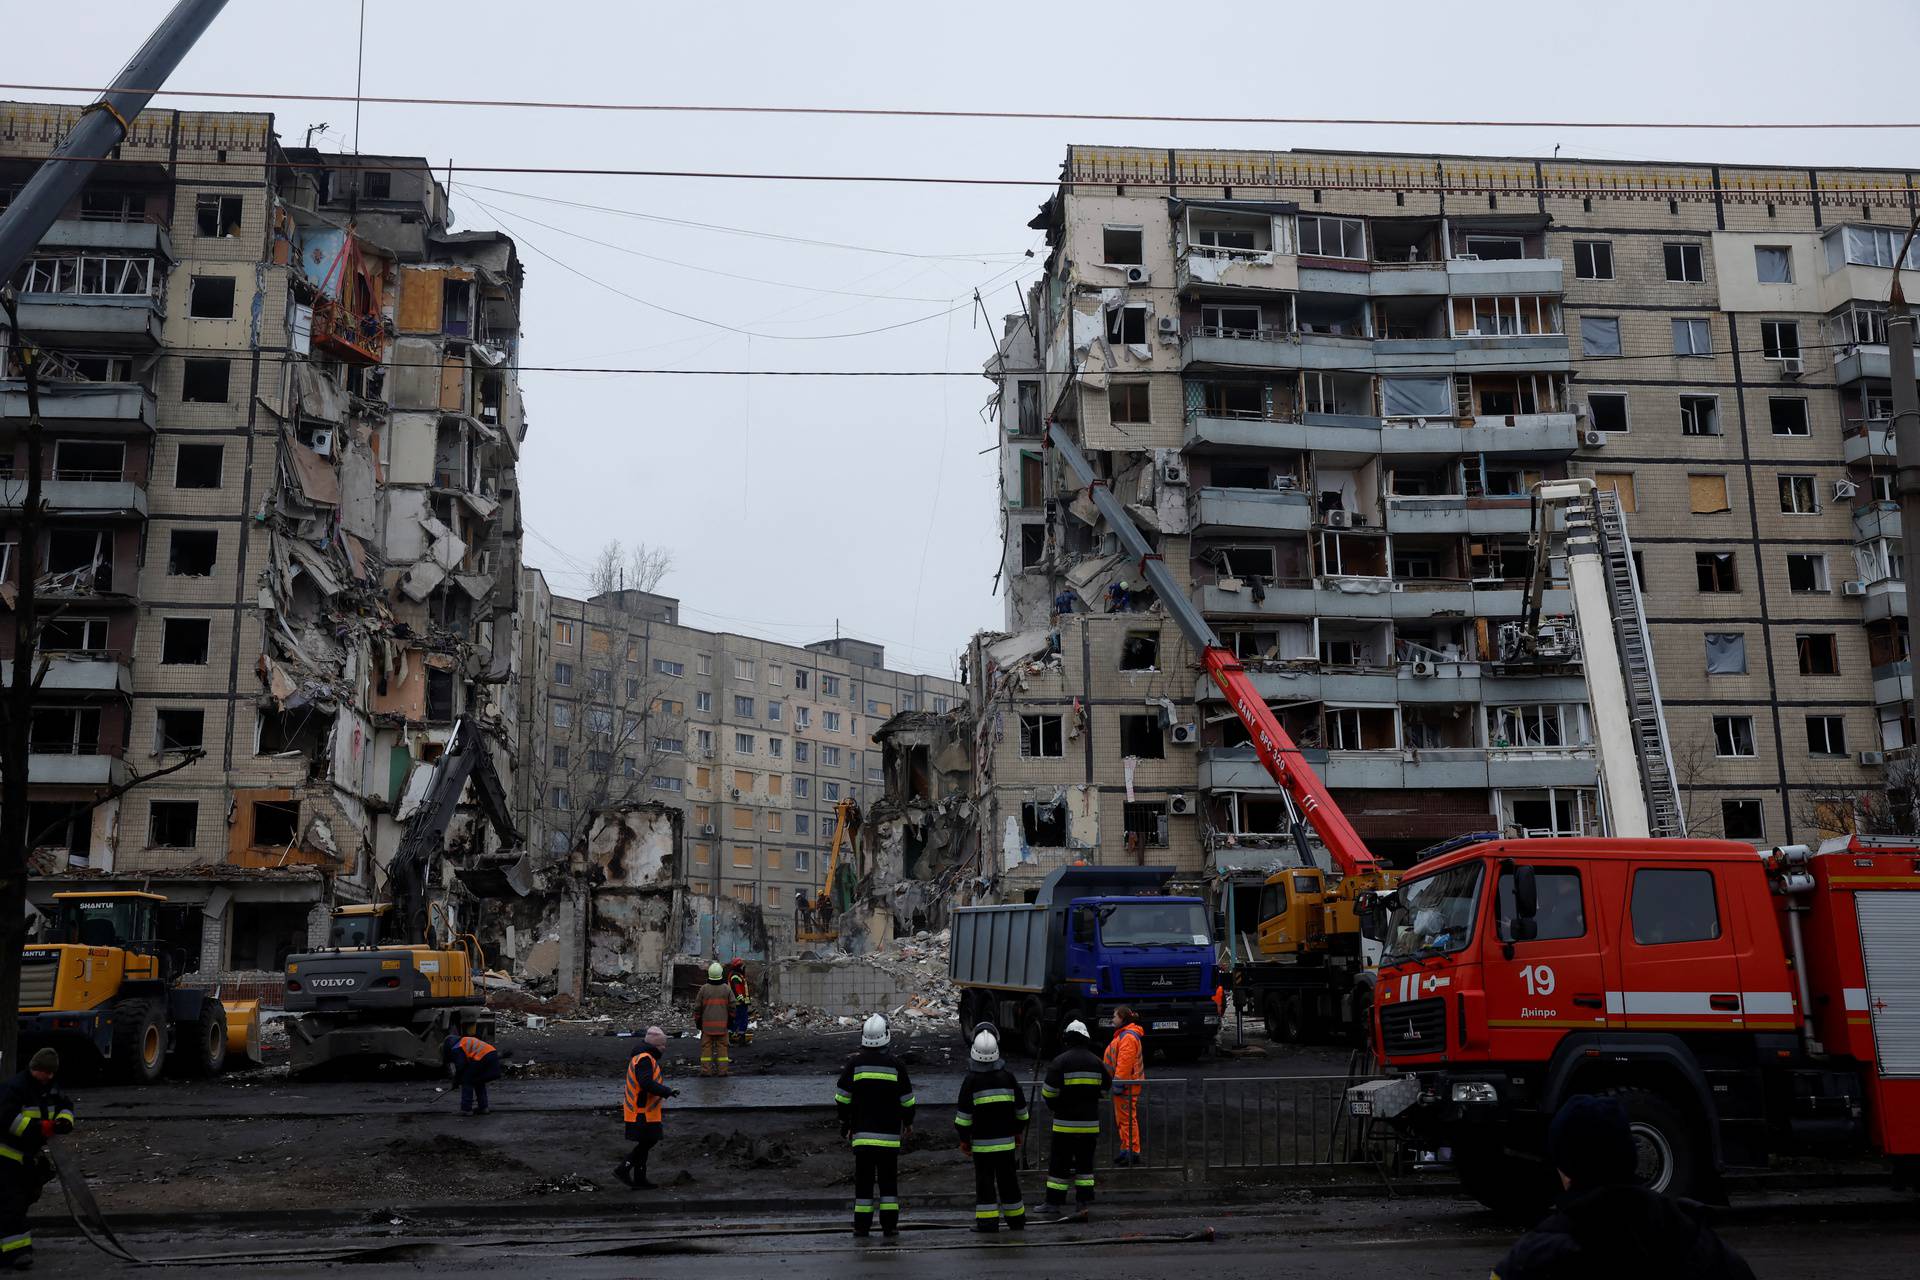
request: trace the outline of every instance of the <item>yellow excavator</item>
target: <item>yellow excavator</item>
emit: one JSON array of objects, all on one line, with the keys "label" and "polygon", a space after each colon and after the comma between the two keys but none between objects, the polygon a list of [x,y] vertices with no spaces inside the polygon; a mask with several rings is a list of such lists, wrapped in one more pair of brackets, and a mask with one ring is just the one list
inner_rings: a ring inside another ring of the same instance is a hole
[{"label": "yellow excavator", "polygon": [[448,828],[468,780],[507,851],[491,866],[462,868],[460,875],[477,892],[496,892],[501,884],[525,893],[526,861],[500,780],[477,729],[467,720],[457,722],[386,873],[386,901],[337,907],[326,949],[288,957],[285,975],[289,1041],[289,1067],[296,1076],[342,1059],[394,1059],[424,1066],[439,1065],[443,1038],[467,1030],[489,1040],[496,1024],[476,981],[485,964],[479,942],[470,934],[452,929],[444,912],[428,899]]},{"label": "yellow excavator", "polygon": [[167,898],[150,892],[98,890],[54,893],[57,911],[49,937],[22,949],[19,1003],[19,1041],[23,1055],[50,1045],[106,1067],[117,1077],[133,1083],[152,1083],[167,1069],[186,1076],[208,1076],[223,1070],[230,1057],[260,1061],[258,1001],[222,1001],[216,993],[181,985],[184,958],[158,942],[155,915]]},{"label": "yellow excavator", "polygon": [[[821,893],[813,905],[811,926],[796,929],[796,942],[830,943],[837,940],[839,931],[832,926],[832,919],[851,908],[853,899],[853,875],[851,860],[853,842],[862,820],[858,804],[849,797],[838,802],[835,811],[835,828]],[[842,861],[842,849],[847,851],[848,861]],[[823,903],[829,909],[822,912]]]}]

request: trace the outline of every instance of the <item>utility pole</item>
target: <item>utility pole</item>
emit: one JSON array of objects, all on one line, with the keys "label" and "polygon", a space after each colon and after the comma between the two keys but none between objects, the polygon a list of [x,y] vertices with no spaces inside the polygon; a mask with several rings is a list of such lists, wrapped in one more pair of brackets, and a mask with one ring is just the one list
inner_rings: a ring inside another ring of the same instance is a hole
[{"label": "utility pole", "polygon": [[[39,351],[19,332],[17,313],[10,287],[4,298],[9,340],[24,376],[28,408],[24,489],[16,528],[17,593],[12,603],[14,639],[11,679],[0,697],[0,1074],[11,1074],[18,1040],[20,957],[26,930],[26,890],[32,833],[28,823],[32,707],[45,664],[36,662],[39,627],[35,579],[40,559],[40,535],[44,520],[41,483],[44,456],[38,394]],[[0,283],[8,282],[103,158],[125,139],[131,123],[222,9],[227,0],[181,0],[97,101],[88,107],[77,124],[0,217]]]},{"label": "utility pole", "polygon": [[[1914,346],[1915,319],[1908,309],[1901,282],[1900,268],[1920,226],[1920,216],[1916,218],[1894,259],[1888,306],[1887,330],[1896,463],[1896,491],[1900,505],[1903,561],[1905,553],[1920,546],[1920,386],[1916,385]],[[1910,699],[1906,707],[1906,735],[1910,735],[1916,722],[1915,705]],[[1908,738],[1909,749],[1917,745]]]}]

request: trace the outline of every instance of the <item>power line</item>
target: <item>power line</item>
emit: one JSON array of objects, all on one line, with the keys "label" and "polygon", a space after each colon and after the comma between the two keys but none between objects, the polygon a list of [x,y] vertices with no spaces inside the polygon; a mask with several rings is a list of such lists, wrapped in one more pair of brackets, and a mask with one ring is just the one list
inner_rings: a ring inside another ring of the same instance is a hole
[{"label": "power line", "polygon": [[[383,105],[603,112],[856,117],[866,118],[1116,123],[1427,128],[1541,128],[1593,130],[1806,131],[1920,129],[1920,121],[1758,121],[1594,120],[1301,116],[1256,116],[1062,111],[809,106],[702,103],[631,103],[599,101],[390,96],[161,88],[136,91],[159,96]],[[98,95],[104,90],[89,86],[0,83],[0,90]]]}]

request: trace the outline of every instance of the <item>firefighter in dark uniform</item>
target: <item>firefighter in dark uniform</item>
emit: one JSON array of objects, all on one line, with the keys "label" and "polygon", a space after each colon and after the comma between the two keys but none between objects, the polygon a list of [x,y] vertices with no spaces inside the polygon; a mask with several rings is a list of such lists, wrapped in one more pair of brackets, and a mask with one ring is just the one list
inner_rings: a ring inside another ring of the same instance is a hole
[{"label": "firefighter in dark uniform", "polygon": [[1074,1189],[1077,1209],[1088,1211],[1094,1199],[1094,1162],[1103,1103],[1111,1087],[1111,1076],[1100,1056],[1092,1050],[1089,1032],[1083,1021],[1069,1021],[1064,1032],[1066,1048],[1050,1063],[1040,1092],[1052,1113],[1051,1142],[1046,1187],[1046,1204],[1051,1208],[1064,1210],[1069,1185]]},{"label": "firefighter in dark uniform", "polygon": [[29,1207],[39,1199],[43,1187],[55,1174],[45,1149],[53,1135],[71,1133],[74,1126],[73,1103],[52,1086],[60,1064],[56,1050],[43,1047],[30,1058],[29,1067],[0,1086],[0,1197],[0,1269],[23,1270],[33,1265],[33,1242],[25,1221]]},{"label": "firefighter in dark uniform", "polygon": [[842,1135],[849,1139],[855,1156],[853,1230],[857,1238],[869,1237],[876,1207],[883,1237],[897,1237],[899,1212],[898,1185],[898,1159],[904,1136],[910,1135],[916,1102],[908,1072],[888,1050],[890,1028],[884,1016],[875,1014],[864,1023],[860,1050],[849,1058],[838,1079],[835,1097]]},{"label": "firefighter in dark uniform", "polygon": [[1019,1183],[1017,1154],[1029,1116],[1027,1100],[1017,1077],[1005,1067],[994,1035],[982,1030],[976,1036],[970,1052],[971,1062],[956,1104],[955,1122],[960,1131],[962,1148],[973,1157],[976,1179],[975,1230],[994,1233],[1003,1219],[1012,1231],[1025,1227],[1025,1206]]}]

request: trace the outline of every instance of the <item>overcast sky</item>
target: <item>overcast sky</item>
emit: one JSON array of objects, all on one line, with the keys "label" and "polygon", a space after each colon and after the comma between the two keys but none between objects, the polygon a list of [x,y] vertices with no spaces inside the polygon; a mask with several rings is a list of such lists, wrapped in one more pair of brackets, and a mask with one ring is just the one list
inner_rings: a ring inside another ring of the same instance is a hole
[{"label": "overcast sky", "polygon": [[[917,5],[852,3],[660,5],[609,0],[367,0],[366,94],[670,103],[1014,109],[1112,113],[1681,120],[1920,119],[1905,71],[1920,32],[1920,7],[1907,3],[1636,3],[1527,5],[1171,3]],[[784,370],[978,370],[992,343],[970,296],[979,288],[994,330],[1040,262],[1038,234],[1025,228],[1046,188],[459,174],[462,163],[1053,179],[1069,143],[1252,148],[1334,147],[1658,159],[1920,166],[1915,131],[1705,132],[1248,126],[900,120],[367,106],[360,115],[360,148],[453,161],[457,225],[513,233],[526,266],[523,364]],[[996,494],[983,378],[711,378],[525,373],[531,427],[520,471],[529,531],[525,557],[562,593],[584,591],[583,566],[608,538],[670,546],[676,565],[661,589],[682,599],[685,622],[802,643],[841,631],[885,643],[894,665],[946,674],[970,632],[1000,623]],[[356,6],[235,0],[171,81],[179,89],[353,93]],[[91,86],[111,75],[172,0],[11,0],[4,79]],[[352,104],[267,102],[287,143],[326,121],[319,145],[353,148]],[[1877,52],[1897,51],[1886,94],[1873,92]],[[167,96],[161,106],[235,106]]]}]

